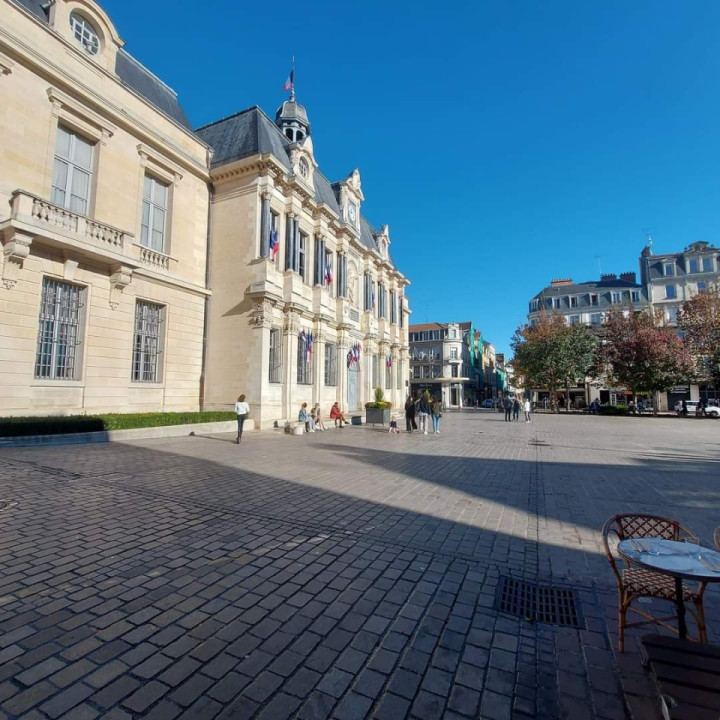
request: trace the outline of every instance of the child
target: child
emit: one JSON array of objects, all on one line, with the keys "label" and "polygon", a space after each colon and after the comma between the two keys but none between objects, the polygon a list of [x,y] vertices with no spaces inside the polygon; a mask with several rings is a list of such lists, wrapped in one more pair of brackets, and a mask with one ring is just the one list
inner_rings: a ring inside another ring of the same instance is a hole
[{"label": "child", "polygon": [[391,419],[388,432],[390,434],[400,434],[400,431],[397,424],[397,421]]}]

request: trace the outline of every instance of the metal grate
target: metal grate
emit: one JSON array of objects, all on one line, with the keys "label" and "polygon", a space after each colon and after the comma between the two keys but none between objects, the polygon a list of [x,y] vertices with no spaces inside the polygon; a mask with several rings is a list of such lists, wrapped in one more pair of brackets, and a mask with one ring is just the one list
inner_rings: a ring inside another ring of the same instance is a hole
[{"label": "metal grate", "polygon": [[582,618],[579,604],[574,592],[569,589],[539,585],[501,576],[496,598],[496,608],[500,611],[515,615],[531,621],[574,627],[581,627]]}]

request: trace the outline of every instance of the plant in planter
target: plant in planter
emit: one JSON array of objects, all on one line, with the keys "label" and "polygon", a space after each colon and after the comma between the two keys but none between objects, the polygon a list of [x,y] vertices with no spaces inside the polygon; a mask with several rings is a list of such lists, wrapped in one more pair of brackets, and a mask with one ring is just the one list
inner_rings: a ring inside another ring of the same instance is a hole
[{"label": "plant in planter", "polygon": [[392,403],[384,401],[384,392],[382,388],[378,387],[374,390],[375,400],[365,404],[366,414],[366,424],[389,424],[390,420],[390,412]]}]

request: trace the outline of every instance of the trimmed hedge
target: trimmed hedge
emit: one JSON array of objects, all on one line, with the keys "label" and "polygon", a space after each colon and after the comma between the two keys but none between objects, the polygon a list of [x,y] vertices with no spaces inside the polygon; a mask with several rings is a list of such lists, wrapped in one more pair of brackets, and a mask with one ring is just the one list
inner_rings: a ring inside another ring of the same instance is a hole
[{"label": "trimmed hedge", "polygon": [[16,437],[32,435],[50,435],[153,427],[227,421],[236,419],[235,413],[226,411],[209,412],[161,413],[139,413],[125,414],[117,413],[102,415],[82,415],[39,417],[10,417],[0,418],[0,437]]}]

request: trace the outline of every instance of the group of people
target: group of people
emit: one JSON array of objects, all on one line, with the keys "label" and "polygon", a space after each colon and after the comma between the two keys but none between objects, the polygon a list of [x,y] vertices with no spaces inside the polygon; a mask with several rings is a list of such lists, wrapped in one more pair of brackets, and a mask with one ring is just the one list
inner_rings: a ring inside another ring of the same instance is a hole
[{"label": "group of people", "polygon": [[[327,428],[323,421],[319,403],[315,404],[308,413],[308,403],[302,403],[297,420],[305,424],[305,431],[313,434],[316,430],[320,432],[326,430]],[[330,419],[334,421],[337,427],[343,428],[346,421],[345,417],[339,407],[338,402],[335,402],[331,408],[330,415]]]},{"label": "group of people", "polygon": [[405,405],[406,431],[411,434],[414,431],[418,431],[424,434],[428,434],[428,419],[431,418],[433,434],[440,434],[440,419],[442,416],[442,403],[440,399],[435,397],[430,397],[426,393],[422,393],[416,400],[411,395],[407,399]]},{"label": "group of people", "polygon": [[504,418],[506,422],[514,421],[518,421],[521,408],[524,412],[526,423],[530,423],[531,403],[528,397],[521,403],[517,397],[514,398],[506,397],[501,400],[505,415]]}]

